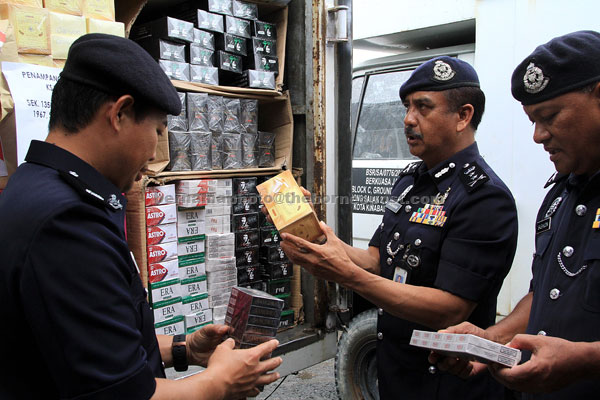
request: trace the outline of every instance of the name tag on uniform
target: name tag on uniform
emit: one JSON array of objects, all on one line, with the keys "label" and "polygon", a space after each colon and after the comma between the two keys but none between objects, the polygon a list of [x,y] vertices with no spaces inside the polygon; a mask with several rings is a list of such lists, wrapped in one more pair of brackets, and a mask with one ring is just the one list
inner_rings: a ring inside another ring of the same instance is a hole
[{"label": "name tag on uniform", "polygon": [[536,234],[538,234],[547,231],[551,229],[551,218],[546,218],[536,222]]},{"label": "name tag on uniform", "polygon": [[402,205],[396,201],[391,200],[389,201],[388,201],[385,207],[390,210],[394,213],[396,213],[401,209]]},{"label": "name tag on uniform", "polygon": [[406,283],[408,275],[408,271],[400,267],[396,267],[394,271],[393,280],[393,281],[401,283]]}]

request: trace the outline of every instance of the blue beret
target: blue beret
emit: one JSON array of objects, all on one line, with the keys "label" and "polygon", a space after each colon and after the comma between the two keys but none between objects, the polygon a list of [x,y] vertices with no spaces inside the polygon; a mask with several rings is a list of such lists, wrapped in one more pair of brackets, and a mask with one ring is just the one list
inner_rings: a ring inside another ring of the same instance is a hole
[{"label": "blue beret", "polygon": [[173,115],[179,115],[181,108],[181,103],[177,92],[167,76],[152,57],[141,47],[131,40],[112,35],[94,33],[84,35],[77,39],[70,47],[65,65],[60,76],[69,80],[92,87],[103,92],[115,95],[131,94],[132,96],[141,98],[161,110]]},{"label": "blue beret", "polygon": [[443,56],[428,61],[419,66],[411,75],[409,79],[400,87],[400,97],[403,101],[407,95],[416,91],[441,91],[461,87],[480,87],[478,76],[476,72],[472,66],[464,61],[451,57]]},{"label": "blue beret", "polygon": [[600,33],[593,31],[578,31],[555,38],[545,44],[539,46],[519,64],[513,73],[511,81],[511,89],[513,97],[524,105],[536,104],[583,87],[594,82],[600,81]]}]

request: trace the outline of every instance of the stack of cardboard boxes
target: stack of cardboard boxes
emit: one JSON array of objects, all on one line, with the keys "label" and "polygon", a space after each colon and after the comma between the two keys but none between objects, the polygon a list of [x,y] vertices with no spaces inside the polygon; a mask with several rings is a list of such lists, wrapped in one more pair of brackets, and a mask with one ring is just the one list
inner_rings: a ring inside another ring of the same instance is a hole
[{"label": "stack of cardboard boxes", "polygon": [[124,23],[115,22],[114,0],[3,0],[0,4],[0,19],[8,19],[14,30],[18,53],[18,61],[62,68],[66,59],[69,47],[78,38],[87,33],[106,33],[125,37]]}]

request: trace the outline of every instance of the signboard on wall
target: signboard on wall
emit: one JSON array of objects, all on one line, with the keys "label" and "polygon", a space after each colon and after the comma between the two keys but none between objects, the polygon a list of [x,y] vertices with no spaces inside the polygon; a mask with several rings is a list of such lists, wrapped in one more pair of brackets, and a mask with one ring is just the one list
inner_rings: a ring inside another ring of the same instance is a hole
[{"label": "signboard on wall", "polygon": [[392,188],[402,168],[352,168],[352,199],[353,213],[370,214],[383,215],[385,207],[391,193]]}]

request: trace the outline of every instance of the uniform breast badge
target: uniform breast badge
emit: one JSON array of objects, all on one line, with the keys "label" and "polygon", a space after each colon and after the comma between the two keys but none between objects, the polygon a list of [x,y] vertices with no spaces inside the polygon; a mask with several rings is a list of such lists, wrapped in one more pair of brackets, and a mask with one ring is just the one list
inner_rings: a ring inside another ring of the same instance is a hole
[{"label": "uniform breast badge", "polygon": [[600,227],[600,208],[598,208],[596,213],[594,221],[592,227],[594,229],[599,229]]}]

